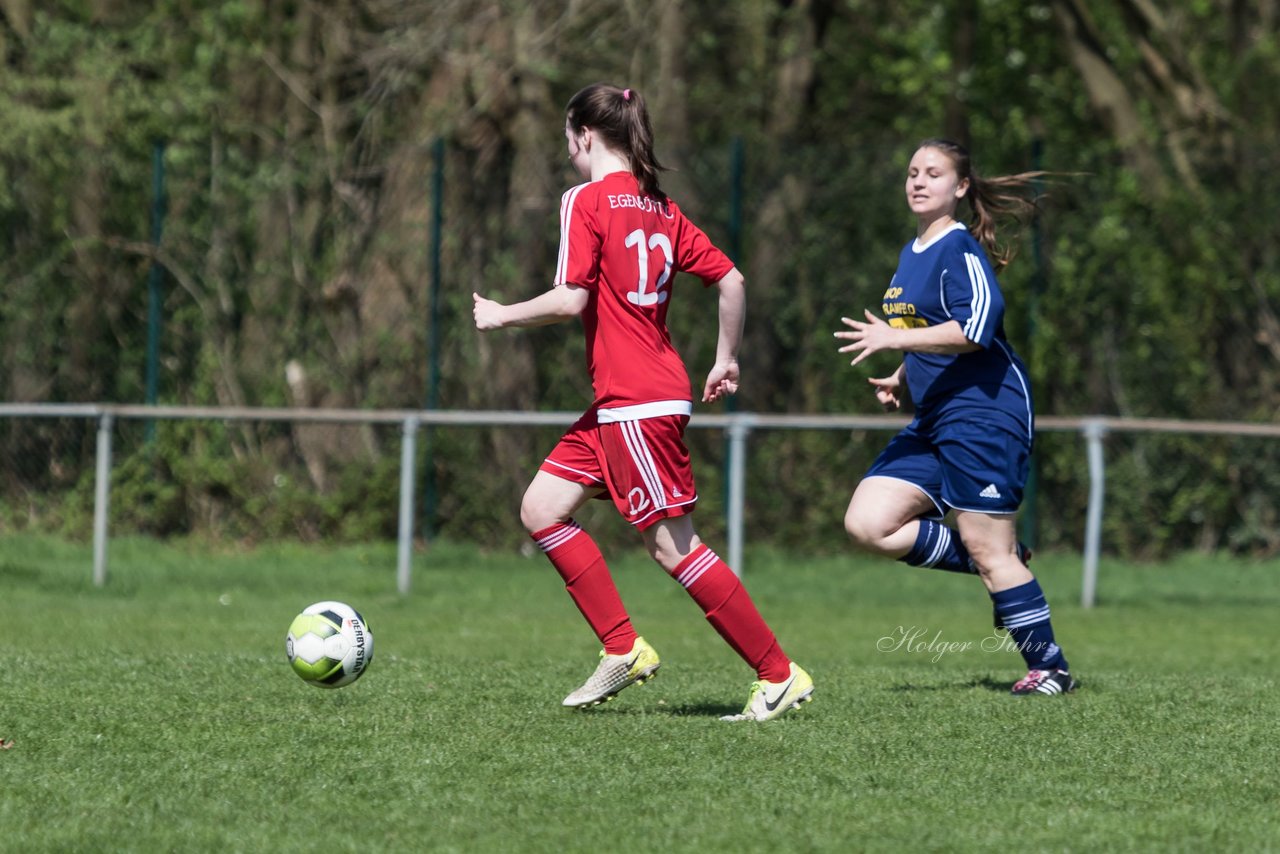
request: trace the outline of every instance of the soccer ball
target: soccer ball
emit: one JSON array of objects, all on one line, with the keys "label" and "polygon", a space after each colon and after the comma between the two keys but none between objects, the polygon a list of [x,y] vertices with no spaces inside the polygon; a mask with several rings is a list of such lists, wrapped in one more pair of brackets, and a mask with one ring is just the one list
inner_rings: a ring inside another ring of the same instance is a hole
[{"label": "soccer ball", "polygon": [[317,687],[336,688],[353,683],[364,673],[373,657],[373,635],[361,615],[347,604],[334,601],[323,601],[307,607],[291,622],[286,639],[286,653],[293,670],[306,682]]}]

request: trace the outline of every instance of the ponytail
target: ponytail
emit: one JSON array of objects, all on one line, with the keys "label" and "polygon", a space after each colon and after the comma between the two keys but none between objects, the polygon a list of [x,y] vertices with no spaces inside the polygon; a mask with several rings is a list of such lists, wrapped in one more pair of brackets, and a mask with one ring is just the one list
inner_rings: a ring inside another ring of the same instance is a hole
[{"label": "ponytail", "polygon": [[659,173],[665,169],[658,161],[653,150],[653,134],[649,114],[644,100],[637,90],[596,83],[582,89],[571,98],[566,107],[566,116],[569,125],[576,133],[589,126],[612,149],[626,157],[643,194],[652,197],[665,204],[668,199],[660,187]]},{"label": "ponytail", "polygon": [[968,178],[970,185],[967,195],[972,214],[969,224],[970,231],[987,252],[996,271],[1001,270],[1010,263],[1016,253],[1016,248],[1000,245],[996,235],[997,220],[1011,218],[1021,224],[1040,211],[1036,183],[1050,172],[1032,171],[990,178],[979,177],[973,168],[968,150],[958,143],[945,139],[929,139],[921,143],[917,148],[934,148],[946,154],[952,161],[961,180]]}]

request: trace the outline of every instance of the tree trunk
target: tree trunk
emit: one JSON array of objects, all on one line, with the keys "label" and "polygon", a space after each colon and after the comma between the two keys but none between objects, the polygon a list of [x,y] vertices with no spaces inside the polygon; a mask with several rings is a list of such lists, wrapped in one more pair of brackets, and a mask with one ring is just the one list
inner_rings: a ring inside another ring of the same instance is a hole
[{"label": "tree trunk", "polygon": [[971,147],[969,111],[965,90],[969,78],[972,73],[975,59],[974,54],[979,11],[977,0],[956,0],[951,5],[949,30],[951,34],[951,80],[946,101],[946,113],[944,124],[946,137],[959,142],[967,148]]},{"label": "tree trunk", "polygon": [[1138,109],[1138,101],[1109,57],[1098,29],[1082,0],[1055,0],[1053,8],[1067,43],[1067,51],[1083,82],[1091,102],[1123,153],[1129,166],[1139,175],[1154,197],[1163,197],[1167,192],[1167,179],[1154,153]]},{"label": "tree trunk", "polygon": [[[743,341],[744,397],[751,409],[769,410],[777,408],[789,395],[787,384],[777,369],[786,343],[780,340],[768,320],[771,308],[786,300],[784,273],[790,261],[789,253],[802,223],[815,176],[798,173],[779,173],[754,210],[752,249],[746,270],[750,299],[750,313]],[[765,122],[766,147],[761,158],[769,164],[787,164],[787,153],[797,144],[815,83],[815,57],[819,47],[819,21],[824,9],[811,0],[780,4],[776,11],[776,30],[769,42],[778,52],[770,61],[775,69]]]}]

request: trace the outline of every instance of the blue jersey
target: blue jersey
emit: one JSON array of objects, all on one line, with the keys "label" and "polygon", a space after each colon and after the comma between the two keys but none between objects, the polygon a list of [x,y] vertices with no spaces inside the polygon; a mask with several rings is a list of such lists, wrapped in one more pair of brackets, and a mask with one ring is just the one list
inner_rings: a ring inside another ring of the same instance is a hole
[{"label": "blue jersey", "polygon": [[1033,430],[1033,410],[1027,370],[1006,339],[1003,329],[1004,301],[994,273],[982,247],[962,224],[957,224],[925,245],[913,240],[901,252],[898,269],[884,295],[882,310],[889,324],[901,328],[935,326],[953,320],[959,323],[966,338],[982,347],[978,350],[957,354],[904,353],[907,382],[918,422],[926,429],[958,418],[988,423],[1030,438]]}]

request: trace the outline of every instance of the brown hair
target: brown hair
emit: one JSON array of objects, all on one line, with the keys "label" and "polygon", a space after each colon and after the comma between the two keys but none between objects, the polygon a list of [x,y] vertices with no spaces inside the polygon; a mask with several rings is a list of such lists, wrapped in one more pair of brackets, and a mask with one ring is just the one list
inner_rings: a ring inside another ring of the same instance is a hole
[{"label": "brown hair", "polygon": [[628,157],[632,173],[639,183],[641,192],[665,203],[668,199],[659,184],[659,172],[665,169],[654,156],[652,126],[644,100],[635,89],[625,89],[603,83],[595,83],[580,90],[569,101],[566,107],[566,116],[569,125],[576,134],[589,127],[605,141],[608,147]]},{"label": "brown hair", "polygon": [[1022,222],[1040,210],[1037,198],[1026,196],[1029,190],[1034,193],[1036,180],[1051,173],[1043,171],[1033,171],[981,179],[973,168],[969,152],[963,145],[949,139],[935,138],[922,141],[918,148],[932,148],[941,151],[953,162],[959,179],[969,179],[970,187],[966,195],[973,213],[969,225],[974,236],[990,255],[993,268],[998,271],[1011,261],[1015,253],[1015,248],[1001,246],[996,239],[997,218],[1010,217]]}]

